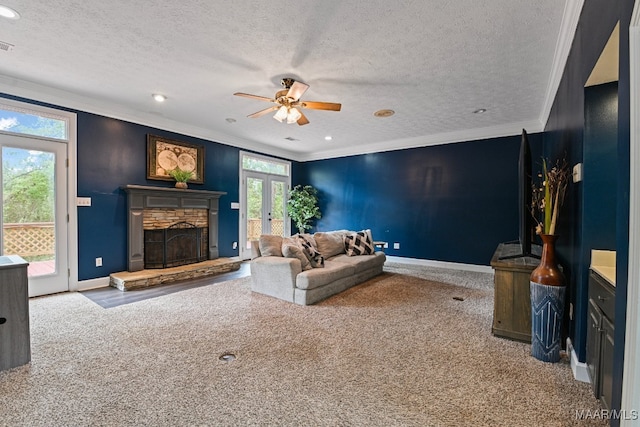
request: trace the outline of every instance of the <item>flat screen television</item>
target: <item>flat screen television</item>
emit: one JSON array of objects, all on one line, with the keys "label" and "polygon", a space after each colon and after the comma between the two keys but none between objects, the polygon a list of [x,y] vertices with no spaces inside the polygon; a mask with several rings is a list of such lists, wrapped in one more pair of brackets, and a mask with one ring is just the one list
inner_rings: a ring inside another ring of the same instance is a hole
[{"label": "flat screen television", "polygon": [[518,205],[519,235],[517,241],[506,242],[507,244],[520,245],[519,250],[506,256],[501,257],[500,259],[516,258],[529,256],[539,258],[539,254],[532,253],[532,246],[534,227],[534,221],[531,213],[532,193],[532,163],[530,146],[525,128],[523,128],[520,149],[518,167]]}]

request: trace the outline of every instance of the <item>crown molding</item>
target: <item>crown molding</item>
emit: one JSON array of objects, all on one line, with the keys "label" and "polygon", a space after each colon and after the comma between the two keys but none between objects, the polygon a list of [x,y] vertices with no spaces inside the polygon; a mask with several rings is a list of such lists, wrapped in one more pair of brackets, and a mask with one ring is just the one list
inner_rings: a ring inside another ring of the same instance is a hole
[{"label": "crown molding", "polygon": [[268,154],[289,159],[293,158],[298,154],[292,151],[284,150],[254,141],[239,138],[226,134],[172,120],[156,114],[137,111],[116,103],[99,102],[92,98],[36,83],[0,75],[0,93],[23,98],[34,101],[53,105],[64,109],[95,114],[111,118],[164,130],[244,149]]},{"label": "crown molding", "polygon": [[540,120],[544,129],[548,120],[564,71],[576,32],[581,12],[584,4],[584,0],[567,0],[564,11],[559,36],[556,45],[551,73],[545,96],[545,100],[541,111]]},{"label": "crown molding", "polygon": [[305,155],[299,155],[298,161],[307,161],[320,160],[362,154],[367,154],[445,144],[464,142],[509,136],[520,135],[524,128],[530,133],[542,132],[543,128],[542,124],[538,120],[527,121],[495,126],[457,131],[411,138],[407,138],[370,144],[363,148],[346,147],[330,150],[321,151]]},{"label": "crown molding", "polygon": [[255,141],[247,140],[222,133],[172,120],[156,114],[139,112],[116,103],[98,102],[92,98],[51,87],[35,83],[0,75],[0,93],[2,93],[77,111],[90,113],[190,136],[288,160],[301,162],[413,148],[517,135],[524,129],[531,133],[540,132],[544,127],[541,122],[535,120],[488,127],[463,130],[424,136],[379,142],[362,147],[349,146],[310,153],[302,153],[278,148]]}]

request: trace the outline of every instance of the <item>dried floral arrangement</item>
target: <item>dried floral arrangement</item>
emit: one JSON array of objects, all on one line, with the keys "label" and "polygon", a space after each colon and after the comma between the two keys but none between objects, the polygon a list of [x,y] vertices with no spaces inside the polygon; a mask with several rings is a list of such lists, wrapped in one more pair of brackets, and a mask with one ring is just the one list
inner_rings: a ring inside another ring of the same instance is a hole
[{"label": "dried floral arrangement", "polygon": [[532,187],[532,204],[531,206],[532,214],[537,223],[536,230],[536,234],[555,234],[557,221],[560,208],[563,204],[568,184],[572,176],[569,166],[565,159],[556,161],[555,165],[549,169],[547,161],[543,158],[543,171],[538,174],[539,182],[533,182]]}]

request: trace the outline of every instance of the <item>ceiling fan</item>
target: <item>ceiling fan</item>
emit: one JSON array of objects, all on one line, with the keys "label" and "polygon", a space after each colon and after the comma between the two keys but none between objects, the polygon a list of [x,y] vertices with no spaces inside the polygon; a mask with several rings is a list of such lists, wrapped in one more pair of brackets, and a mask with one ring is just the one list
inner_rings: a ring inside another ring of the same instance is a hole
[{"label": "ceiling fan", "polygon": [[334,103],[311,101],[301,101],[300,98],[308,89],[310,85],[288,78],[284,78],[280,81],[284,89],[277,92],[274,98],[271,98],[238,92],[234,93],[234,95],[270,102],[276,104],[270,107],[249,115],[246,117],[253,118],[260,117],[270,112],[278,110],[273,118],[281,122],[285,121],[289,124],[296,123],[301,126],[309,123],[308,118],[299,110],[303,108],[321,110],[340,111],[342,105],[338,103]]}]

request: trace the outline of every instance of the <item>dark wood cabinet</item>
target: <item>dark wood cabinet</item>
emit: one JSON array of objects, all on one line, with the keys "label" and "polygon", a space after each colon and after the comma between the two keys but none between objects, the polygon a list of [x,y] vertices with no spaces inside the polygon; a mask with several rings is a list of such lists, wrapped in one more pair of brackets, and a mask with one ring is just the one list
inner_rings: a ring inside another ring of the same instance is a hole
[{"label": "dark wood cabinet", "polygon": [[600,399],[605,409],[611,409],[613,366],[614,338],[615,289],[607,280],[591,269],[589,279],[589,320],[587,334],[587,342],[586,361],[590,378],[595,396]]},{"label": "dark wood cabinet", "polygon": [[0,256],[0,371],[27,364],[31,359],[29,317],[28,282],[27,271],[28,263],[18,256]]},{"label": "dark wood cabinet", "polygon": [[[531,313],[530,290],[530,273],[539,265],[540,259],[533,257],[514,257],[520,249],[520,244],[503,243],[498,246],[491,260],[491,265],[494,270],[494,305],[492,333],[497,336],[529,343],[531,342]],[[539,254],[539,246],[534,249]]]}]

